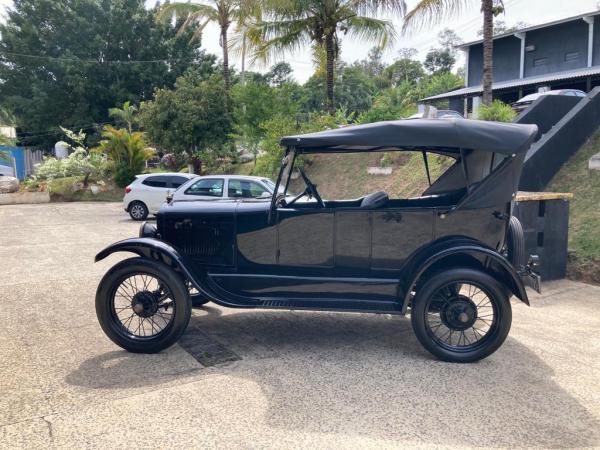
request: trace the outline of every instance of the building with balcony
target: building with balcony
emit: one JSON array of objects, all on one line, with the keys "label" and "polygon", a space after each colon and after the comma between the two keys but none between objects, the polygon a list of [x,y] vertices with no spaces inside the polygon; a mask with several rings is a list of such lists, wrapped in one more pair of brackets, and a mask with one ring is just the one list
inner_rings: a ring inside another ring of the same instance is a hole
[{"label": "building with balcony", "polygon": [[[594,87],[600,85],[600,11],[580,15],[495,36],[493,44],[493,97],[507,103],[511,103],[529,94],[546,90],[563,89],[578,89],[588,92]],[[475,110],[481,101],[482,89],[483,55],[483,40],[478,40],[461,45],[460,49],[465,52],[465,87],[441,94],[422,99],[423,103],[438,103],[448,100],[448,108],[464,113],[470,113]]]}]

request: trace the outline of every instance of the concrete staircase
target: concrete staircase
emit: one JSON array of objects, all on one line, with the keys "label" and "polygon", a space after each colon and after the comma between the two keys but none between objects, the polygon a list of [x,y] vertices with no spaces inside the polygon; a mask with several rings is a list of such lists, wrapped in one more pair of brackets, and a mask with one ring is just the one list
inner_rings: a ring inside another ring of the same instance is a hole
[{"label": "concrete staircase", "polygon": [[594,133],[600,125],[600,87],[596,87],[585,98],[565,96],[542,96],[515,119],[515,123],[537,124],[540,131],[536,141],[529,150],[526,156],[519,187],[523,191],[542,191],[559,169]]}]

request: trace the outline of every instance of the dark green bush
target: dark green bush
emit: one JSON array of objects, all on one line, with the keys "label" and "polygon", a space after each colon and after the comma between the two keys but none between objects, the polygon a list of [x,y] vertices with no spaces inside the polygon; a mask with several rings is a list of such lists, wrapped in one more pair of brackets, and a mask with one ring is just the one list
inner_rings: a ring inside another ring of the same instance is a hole
[{"label": "dark green bush", "polygon": [[127,163],[123,162],[116,165],[115,166],[114,176],[114,180],[117,185],[118,186],[123,188],[130,184],[135,178],[138,173],[139,172],[129,167]]}]

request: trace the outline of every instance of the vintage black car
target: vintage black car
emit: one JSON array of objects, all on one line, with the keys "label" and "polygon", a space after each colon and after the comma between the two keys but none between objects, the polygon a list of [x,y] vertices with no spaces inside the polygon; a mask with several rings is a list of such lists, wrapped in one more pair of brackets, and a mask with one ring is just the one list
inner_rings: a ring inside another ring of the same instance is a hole
[{"label": "vintage black car", "polygon": [[[241,199],[214,201],[177,201],[161,206],[156,225],[142,224],[139,237],[118,242],[99,252],[96,262],[115,252],[129,251],[139,256],[119,262],[102,278],[96,294],[96,310],[102,328],[115,343],[132,352],[157,352],[175,343],[185,331],[193,306],[210,301],[225,307],[343,311],[400,314],[410,313],[414,331],[424,347],[443,361],[472,362],[490,355],[503,343],[511,327],[511,295],[529,305],[525,284],[539,289],[539,278],[532,269],[536,259],[525,260],[522,232],[511,211],[525,154],[537,134],[537,126],[448,119],[418,119],[375,123],[283,138],[284,156],[272,199]],[[417,198],[391,199],[385,192],[377,192],[352,200],[322,200],[315,184],[301,171],[305,191],[294,197],[286,195],[295,160],[304,154],[336,152],[420,151],[430,181],[428,160],[435,154],[453,158],[454,163]]]}]

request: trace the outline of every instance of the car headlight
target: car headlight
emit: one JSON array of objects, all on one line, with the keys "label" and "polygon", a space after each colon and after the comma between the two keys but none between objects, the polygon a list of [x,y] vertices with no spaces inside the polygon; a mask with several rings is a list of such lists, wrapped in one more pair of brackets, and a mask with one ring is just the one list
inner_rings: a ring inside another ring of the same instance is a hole
[{"label": "car headlight", "polygon": [[152,238],[156,237],[157,233],[157,228],[153,225],[145,221],[140,227],[139,232],[139,237],[142,238]]}]

